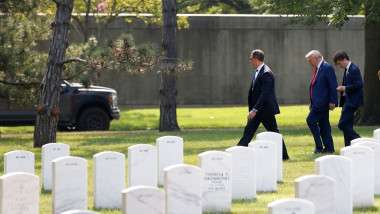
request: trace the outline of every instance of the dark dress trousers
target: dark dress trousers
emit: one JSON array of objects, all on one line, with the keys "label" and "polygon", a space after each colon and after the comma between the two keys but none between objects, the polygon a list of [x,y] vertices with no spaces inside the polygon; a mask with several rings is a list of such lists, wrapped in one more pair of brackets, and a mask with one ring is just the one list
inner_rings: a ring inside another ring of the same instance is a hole
[{"label": "dark dress trousers", "polygon": [[331,134],[331,129],[329,121],[329,103],[334,103],[336,107],[338,105],[337,92],[336,93],[337,84],[335,72],[331,65],[324,61],[323,61],[319,68],[313,84],[310,84],[310,91],[312,88],[312,97],[310,97],[311,103],[311,108],[306,120],[309,127],[314,137],[315,145],[317,149],[324,149],[325,152],[335,152],[334,148],[333,141]]},{"label": "dark dress trousers", "polygon": [[[275,81],[273,73],[267,65],[264,65],[260,70],[253,84],[253,80],[249,91],[248,96],[248,100],[249,112],[253,109],[259,110],[258,111],[255,116],[252,120],[248,120],[242,137],[237,146],[248,146],[252,139],[261,122],[266,130],[273,132],[280,133],[277,126],[275,115],[280,113],[279,107],[277,101],[275,93]],[[283,140],[283,160],[289,159],[286,147]]]},{"label": "dark dress trousers", "polygon": [[344,135],[345,146],[350,146],[352,140],[360,137],[360,135],[355,132],[353,128],[354,116],[355,111],[364,103],[363,98],[363,93],[362,89],[363,87],[363,83],[359,68],[355,65],[352,62],[348,70],[345,70],[343,78],[342,85],[346,87],[345,94],[341,92],[340,105],[342,108],[342,113],[338,125],[339,129],[343,131]]}]

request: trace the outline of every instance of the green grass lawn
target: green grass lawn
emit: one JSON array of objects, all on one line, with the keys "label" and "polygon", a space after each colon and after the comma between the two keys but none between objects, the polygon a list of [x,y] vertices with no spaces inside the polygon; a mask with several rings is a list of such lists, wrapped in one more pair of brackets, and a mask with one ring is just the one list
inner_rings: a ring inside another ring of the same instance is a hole
[{"label": "green grass lawn", "polygon": [[[182,130],[181,132],[162,133],[157,131],[159,111],[158,109],[145,109],[123,110],[121,119],[112,123],[110,131],[102,132],[59,132],[57,141],[71,145],[71,155],[82,157],[88,160],[89,178],[88,185],[88,209],[93,210],[92,184],[93,163],[92,158],[94,154],[104,151],[117,151],[127,155],[128,147],[137,144],[150,144],[155,145],[156,138],[167,135],[181,136],[184,140],[184,163],[198,165],[198,154],[206,151],[213,150],[223,151],[228,148],[236,145],[242,134],[246,121],[247,107],[230,107],[228,108],[179,108],[177,112],[179,124]],[[233,201],[231,213],[266,213],[268,203],[281,198],[294,198],[294,180],[299,177],[310,174],[314,174],[315,168],[314,160],[322,155],[314,155],[310,153],[314,148],[314,141],[305,121],[308,111],[308,106],[287,106],[281,108],[281,114],[277,116],[279,128],[284,137],[291,160],[283,163],[283,182],[279,182],[277,192],[265,193],[258,193],[255,201]],[[3,175],[3,154],[13,150],[27,150],[36,153],[36,174],[41,176],[41,149],[33,148],[33,127],[0,127],[2,135],[0,139],[0,175]],[[339,119],[341,108],[331,111],[330,119],[332,127],[332,132],[336,153],[339,156],[339,151],[344,145],[343,134],[336,126]],[[51,191],[42,191],[40,199],[40,213],[51,213]],[[380,197],[376,196],[374,206],[359,209],[355,209],[354,213],[380,213]],[[373,132],[377,127],[356,127],[357,132],[363,137],[373,137]],[[112,214],[121,212],[118,210],[97,210],[102,213]],[[266,130],[260,127],[258,133]],[[125,182],[128,183],[128,177]]]}]

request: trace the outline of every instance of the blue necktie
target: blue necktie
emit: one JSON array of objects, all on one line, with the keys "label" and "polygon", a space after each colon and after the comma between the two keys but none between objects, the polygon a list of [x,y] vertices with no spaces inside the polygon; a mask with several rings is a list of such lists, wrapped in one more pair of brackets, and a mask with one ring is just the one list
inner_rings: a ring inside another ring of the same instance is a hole
[{"label": "blue necktie", "polygon": [[256,75],[258,71],[258,69],[255,69],[255,71],[252,83],[252,91],[255,83],[256,77]]}]

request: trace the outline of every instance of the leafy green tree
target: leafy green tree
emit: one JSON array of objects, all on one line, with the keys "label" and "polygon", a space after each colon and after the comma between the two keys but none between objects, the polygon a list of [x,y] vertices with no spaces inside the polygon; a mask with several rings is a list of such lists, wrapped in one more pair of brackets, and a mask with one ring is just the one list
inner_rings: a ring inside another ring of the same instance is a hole
[{"label": "leafy green tree", "polygon": [[349,15],[358,14],[365,14],[364,26],[365,34],[365,52],[364,85],[364,105],[356,113],[354,122],[358,125],[380,125],[380,93],[380,86],[377,74],[380,69],[379,63],[380,55],[380,0],[305,0],[294,1],[284,0],[251,0],[251,4],[263,5],[269,13],[288,14],[294,14],[297,16],[292,19],[291,24],[304,24],[313,26],[319,22],[323,22],[330,25],[340,28],[349,20]]},{"label": "leafy green tree", "polygon": [[[104,29],[111,23],[117,19],[123,18],[119,15],[125,13],[135,15],[139,19],[144,21],[147,23],[161,23],[161,1],[157,0],[135,0],[131,1],[121,0],[76,0],[74,3],[74,9],[71,23],[75,31],[80,34],[84,43],[92,36],[90,32],[89,25],[90,21],[95,21],[97,30],[96,37],[99,43],[98,45],[103,44],[104,40]],[[143,13],[147,13],[152,14],[149,16],[138,16]],[[132,18],[125,18],[126,21],[131,22]]]},{"label": "leafy green tree", "polygon": [[177,2],[178,8],[178,12],[186,14],[188,13],[193,14],[193,13],[200,14],[251,14],[253,13],[260,14],[265,12],[262,7],[255,7],[256,4],[253,5],[249,0],[178,0]]},{"label": "leafy green tree", "polygon": [[37,11],[38,5],[44,2],[42,1],[33,0],[27,1],[16,1],[6,0],[0,2],[0,56],[0,98],[7,103],[8,108],[14,109],[28,104],[27,100],[31,98],[37,99],[39,92],[39,85],[44,72],[43,65],[46,62],[47,54],[34,51],[33,48],[36,44],[36,40],[43,40],[48,38],[50,34],[49,25],[49,16],[44,15],[38,16]]}]

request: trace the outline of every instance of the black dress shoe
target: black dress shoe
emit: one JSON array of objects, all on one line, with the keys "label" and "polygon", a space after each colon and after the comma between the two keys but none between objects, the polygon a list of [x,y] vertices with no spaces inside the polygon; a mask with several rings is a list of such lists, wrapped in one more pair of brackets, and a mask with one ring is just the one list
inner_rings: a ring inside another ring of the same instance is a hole
[{"label": "black dress shoe", "polygon": [[324,149],[323,149],[323,153],[333,153],[335,152],[330,150]]},{"label": "black dress shoe", "polygon": [[325,150],[316,148],[312,153],[312,154],[323,153],[325,152],[323,151]]}]

